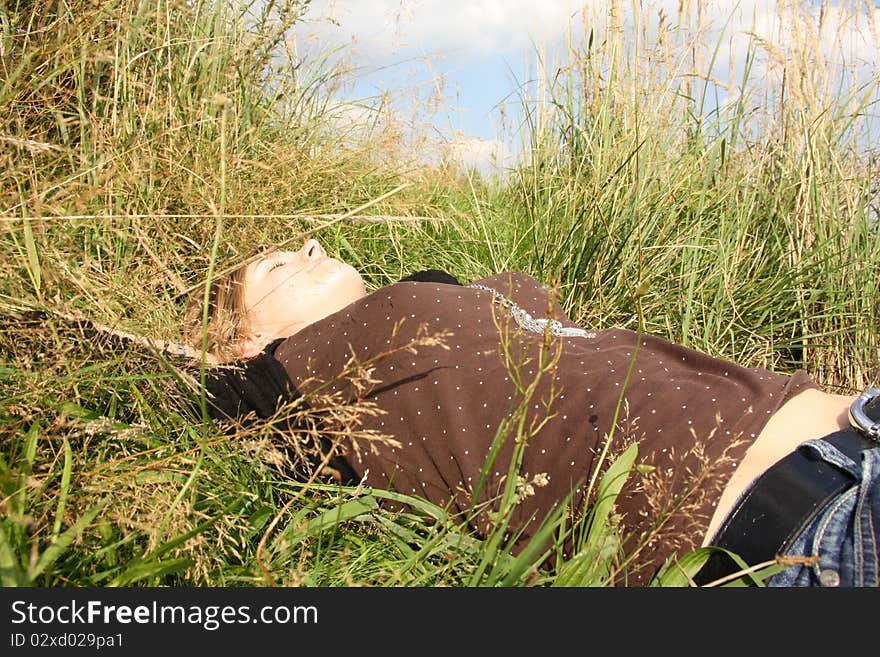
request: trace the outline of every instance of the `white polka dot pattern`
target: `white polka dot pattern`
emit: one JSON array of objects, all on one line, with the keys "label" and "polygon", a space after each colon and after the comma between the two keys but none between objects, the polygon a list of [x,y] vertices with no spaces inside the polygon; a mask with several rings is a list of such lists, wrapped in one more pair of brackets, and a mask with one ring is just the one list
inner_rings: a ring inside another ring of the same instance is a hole
[{"label": "white polka dot pattern", "polygon": [[[487,290],[443,284],[403,282],[379,290],[282,342],[275,353],[299,390],[309,396],[321,382],[332,381],[327,389],[350,401],[359,396],[375,404],[380,412],[359,417],[357,431],[373,430],[395,438],[400,447],[362,447],[348,458],[358,475],[369,469],[368,484],[420,495],[457,513],[466,511],[497,432],[523,400],[523,391],[537,380],[522,425],[531,429],[520,473],[528,477],[546,474],[550,480],[519,503],[511,524],[525,527],[525,539],[554,504],[574,490],[573,508],[579,508],[598,453],[610,434],[618,447],[629,441],[641,441],[639,460],[668,472],[673,485],[702,464],[686,456],[695,441],[706,441],[706,458],[715,459],[735,438],[753,438],[780,403],[809,381],[805,375],[789,378],[763,370],[746,369],[655,338],[620,329],[599,330],[592,339],[555,338],[548,349],[545,335],[522,329]],[[475,282],[503,293],[531,316],[559,322],[561,328],[576,328],[539,282],[522,274],[504,273]],[[636,477],[621,499],[617,509],[634,536],[652,523],[646,498]],[[479,497],[484,503],[503,486],[514,441],[503,442]],[[371,360],[370,385],[345,377],[335,381],[351,355]],[[650,557],[658,564],[668,556],[673,547],[655,540]],[[416,344],[420,339],[445,331],[444,345]],[[707,525],[712,506],[706,503],[705,518],[688,518],[686,522]],[[734,455],[739,459],[747,446],[746,442]]]}]

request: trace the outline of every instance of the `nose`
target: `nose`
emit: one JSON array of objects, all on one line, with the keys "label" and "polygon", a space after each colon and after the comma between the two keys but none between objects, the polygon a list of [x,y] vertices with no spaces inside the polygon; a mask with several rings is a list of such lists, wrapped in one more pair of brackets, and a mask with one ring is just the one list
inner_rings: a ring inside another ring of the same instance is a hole
[{"label": "nose", "polygon": [[310,260],[326,256],[326,252],[320,243],[315,239],[310,239],[305,242],[300,250],[300,256],[306,260]]}]

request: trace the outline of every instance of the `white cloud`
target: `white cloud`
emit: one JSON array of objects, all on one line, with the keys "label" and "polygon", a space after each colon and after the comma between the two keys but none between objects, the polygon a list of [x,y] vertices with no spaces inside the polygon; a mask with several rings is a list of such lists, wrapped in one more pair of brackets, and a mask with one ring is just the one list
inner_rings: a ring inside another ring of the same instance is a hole
[{"label": "white cloud", "polygon": [[457,54],[467,55],[507,53],[531,47],[533,43],[545,38],[551,40],[563,38],[571,16],[578,10],[571,1],[506,0],[316,0],[309,7],[307,18],[314,21],[303,33],[324,44],[352,44],[360,55],[379,60],[402,53]]},{"label": "white cloud", "polygon": [[[571,29],[576,39],[583,32],[584,26],[604,29],[614,0],[312,0],[307,13],[308,23],[301,31],[302,37],[325,46],[351,44],[359,55],[375,62],[406,54],[457,54],[461,55],[502,54],[531,49],[544,38],[550,43],[562,43]],[[662,11],[667,25],[687,25],[690,30],[701,30],[701,39],[705,48],[720,46],[719,68],[726,68],[729,58],[744,54],[742,47],[750,32],[777,45],[792,36],[795,27],[776,3],[758,0],[644,0],[641,4],[641,25],[647,19],[654,24]],[[859,21],[852,19],[852,9],[830,4],[824,10],[823,27],[818,43],[824,57],[843,57],[849,62],[864,62],[866,66],[880,67],[880,7],[863,7]],[[632,2],[618,0],[624,30],[633,26]],[[811,10],[818,17],[819,8]]]},{"label": "white cloud", "polygon": [[485,176],[496,175],[500,177],[504,175],[505,169],[511,167],[514,163],[515,157],[506,144],[496,139],[458,138],[441,145],[442,154],[447,163],[466,169],[475,169]]}]

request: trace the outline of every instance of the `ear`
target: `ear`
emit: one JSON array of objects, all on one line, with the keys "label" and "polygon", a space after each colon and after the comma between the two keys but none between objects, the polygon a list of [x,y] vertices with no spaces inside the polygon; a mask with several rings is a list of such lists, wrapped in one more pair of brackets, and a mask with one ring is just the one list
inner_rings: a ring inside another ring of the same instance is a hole
[{"label": "ear", "polygon": [[250,358],[255,356],[262,352],[263,348],[268,344],[269,340],[261,333],[248,332],[241,340],[239,344],[239,351],[242,357],[246,358]]}]

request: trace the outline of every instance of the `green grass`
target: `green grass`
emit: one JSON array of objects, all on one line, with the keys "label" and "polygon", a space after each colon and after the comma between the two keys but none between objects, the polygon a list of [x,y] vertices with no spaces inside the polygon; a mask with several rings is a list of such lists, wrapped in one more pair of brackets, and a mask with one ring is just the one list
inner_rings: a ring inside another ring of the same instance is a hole
[{"label": "green grass", "polygon": [[[421,268],[441,268],[465,280],[516,269],[558,285],[566,311],[583,326],[641,329],[741,363],[789,372],[801,367],[834,391],[855,392],[875,382],[878,362],[878,235],[870,207],[879,180],[871,158],[853,147],[867,113],[866,90],[835,87],[828,71],[796,57],[788,64],[814,83],[801,86],[799,103],[787,103],[774,89],[753,91],[747,78],[738,102],[704,117],[704,82],[681,74],[681,59],[649,60],[651,46],[608,31],[572,50],[541,107],[523,97],[525,161],[503,181],[402,159],[394,127],[377,120],[355,127],[335,119],[328,99],[343,80],[327,60],[297,61],[282,38],[301,8],[296,2],[278,5],[278,14],[234,16],[223,2],[8,2],[0,12],[0,314],[44,309],[50,317],[39,329],[11,324],[0,335],[0,579],[4,585],[308,585],[319,586],[606,585],[625,576],[626,563],[607,505],[597,505],[582,528],[583,552],[557,569],[539,569],[540,550],[510,556],[499,533],[477,542],[441,510],[413,499],[409,513],[391,514],[380,505],[383,494],[314,483],[304,488],[262,464],[241,442],[180,413],[180,384],[168,363],[86,339],[62,315],[84,317],[154,338],[178,339],[186,290],[263,244],[318,237],[332,253],[358,267],[372,290]],[[619,477],[597,481],[601,499],[614,498]],[[687,35],[669,34],[673,49],[686,47]],[[658,583],[682,584],[674,572]],[[626,474],[627,461],[607,465]]]}]

